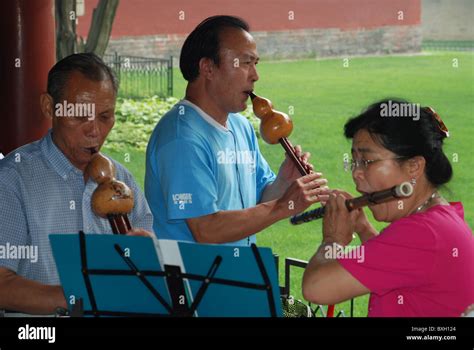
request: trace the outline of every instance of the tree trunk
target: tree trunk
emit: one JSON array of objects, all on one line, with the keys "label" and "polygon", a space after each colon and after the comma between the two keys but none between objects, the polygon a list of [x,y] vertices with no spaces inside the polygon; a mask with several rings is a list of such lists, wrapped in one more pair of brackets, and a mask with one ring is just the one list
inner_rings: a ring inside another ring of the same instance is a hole
[{"label": "tree trunk", "polygon": [[59,60],[69,55],[77,52],[76,37],[76,13],[75,15],[76,4],[76,0],[55,0],[55,11],[57,24],[56,29],[56,58]]},{"label": "tree trunk", "polygon": [[98,6],[94,9],[92,21],[85,47],[85,52],[93,52],[102,57],[104,54],[107,47],[112,28],[112,26],[117,8],[120,0],[100,0]]},{"label": "tree trunk", "polygon": [[56,9],[57,33],[56,37],[57,43],[57,61],[69,55],[80,52],[93,52],[102,58],[107,47],[113,24],[117,8],[119,4],[119,0],[100,0],[97,6],[93,11],[92,19],[86,43],[84,44],[82,37],[77,38],[76,29],[76,0],[55,0]]}]

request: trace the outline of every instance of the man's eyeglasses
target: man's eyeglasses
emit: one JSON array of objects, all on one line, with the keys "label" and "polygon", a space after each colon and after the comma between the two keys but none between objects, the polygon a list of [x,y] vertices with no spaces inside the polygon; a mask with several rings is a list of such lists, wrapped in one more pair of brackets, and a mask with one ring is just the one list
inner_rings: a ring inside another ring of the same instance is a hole
[{"label": "man's eyeglasses", "polygon": [[400,157],[397,157],[382,159],[367,160],[363,159],[359,160],[350,159],[344,161],[344,170],[347,171],[351,170],[352,172],[358,168],[360,168],[365,171],[369,166],[371,164],[380,161],[391,160],[407,158],[403,156],[398,156]]}]

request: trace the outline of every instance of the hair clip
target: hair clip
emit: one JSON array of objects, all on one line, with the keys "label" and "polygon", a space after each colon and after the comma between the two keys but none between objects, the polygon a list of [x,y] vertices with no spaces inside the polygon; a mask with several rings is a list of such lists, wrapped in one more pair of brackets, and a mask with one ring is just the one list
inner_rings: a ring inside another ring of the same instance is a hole
[{"label": "hair clip", "polygon": [[447,128],[440,116],[436,113],[434,109],[430,107],[425,107],[426,109],[436,121],[438,125],[439,130],[448,138],[450,136]]}]

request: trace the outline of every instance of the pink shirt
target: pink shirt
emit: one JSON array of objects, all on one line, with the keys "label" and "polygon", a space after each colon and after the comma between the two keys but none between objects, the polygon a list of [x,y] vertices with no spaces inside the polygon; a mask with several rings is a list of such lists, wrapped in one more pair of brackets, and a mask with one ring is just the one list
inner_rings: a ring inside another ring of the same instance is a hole
[{"label": "pink shirt", "polygon": [[377,236],[364,243],[363,260],[356,256],[338,259],[339,263],[359,281],[371,291],[368,314],[369,317],[458,317],[470,305],[474,303],[474,236],[465,222],[462,204],[458,202],[447,206],[437,205],[424,212],[411,215],[393,222]]}]

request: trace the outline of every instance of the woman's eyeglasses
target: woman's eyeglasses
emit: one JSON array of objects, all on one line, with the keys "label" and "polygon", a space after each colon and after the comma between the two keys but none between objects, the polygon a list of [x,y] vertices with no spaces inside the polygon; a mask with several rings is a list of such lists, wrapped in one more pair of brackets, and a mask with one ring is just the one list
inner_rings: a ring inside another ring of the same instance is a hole
[{"label": "woman's eyeglasses", "polygon": [[359,160],[350,159],[348,160],[344,160],[344,170],[347,171],[351,170],[352,172],[358,168],[360,168],[365,171],[366,170],[367,170],[370,164],[380,161],[391,160],[406,158],[407,157],[400,156],[398,157],[389,158],[381,159],[367,160],[363,159]]}]

